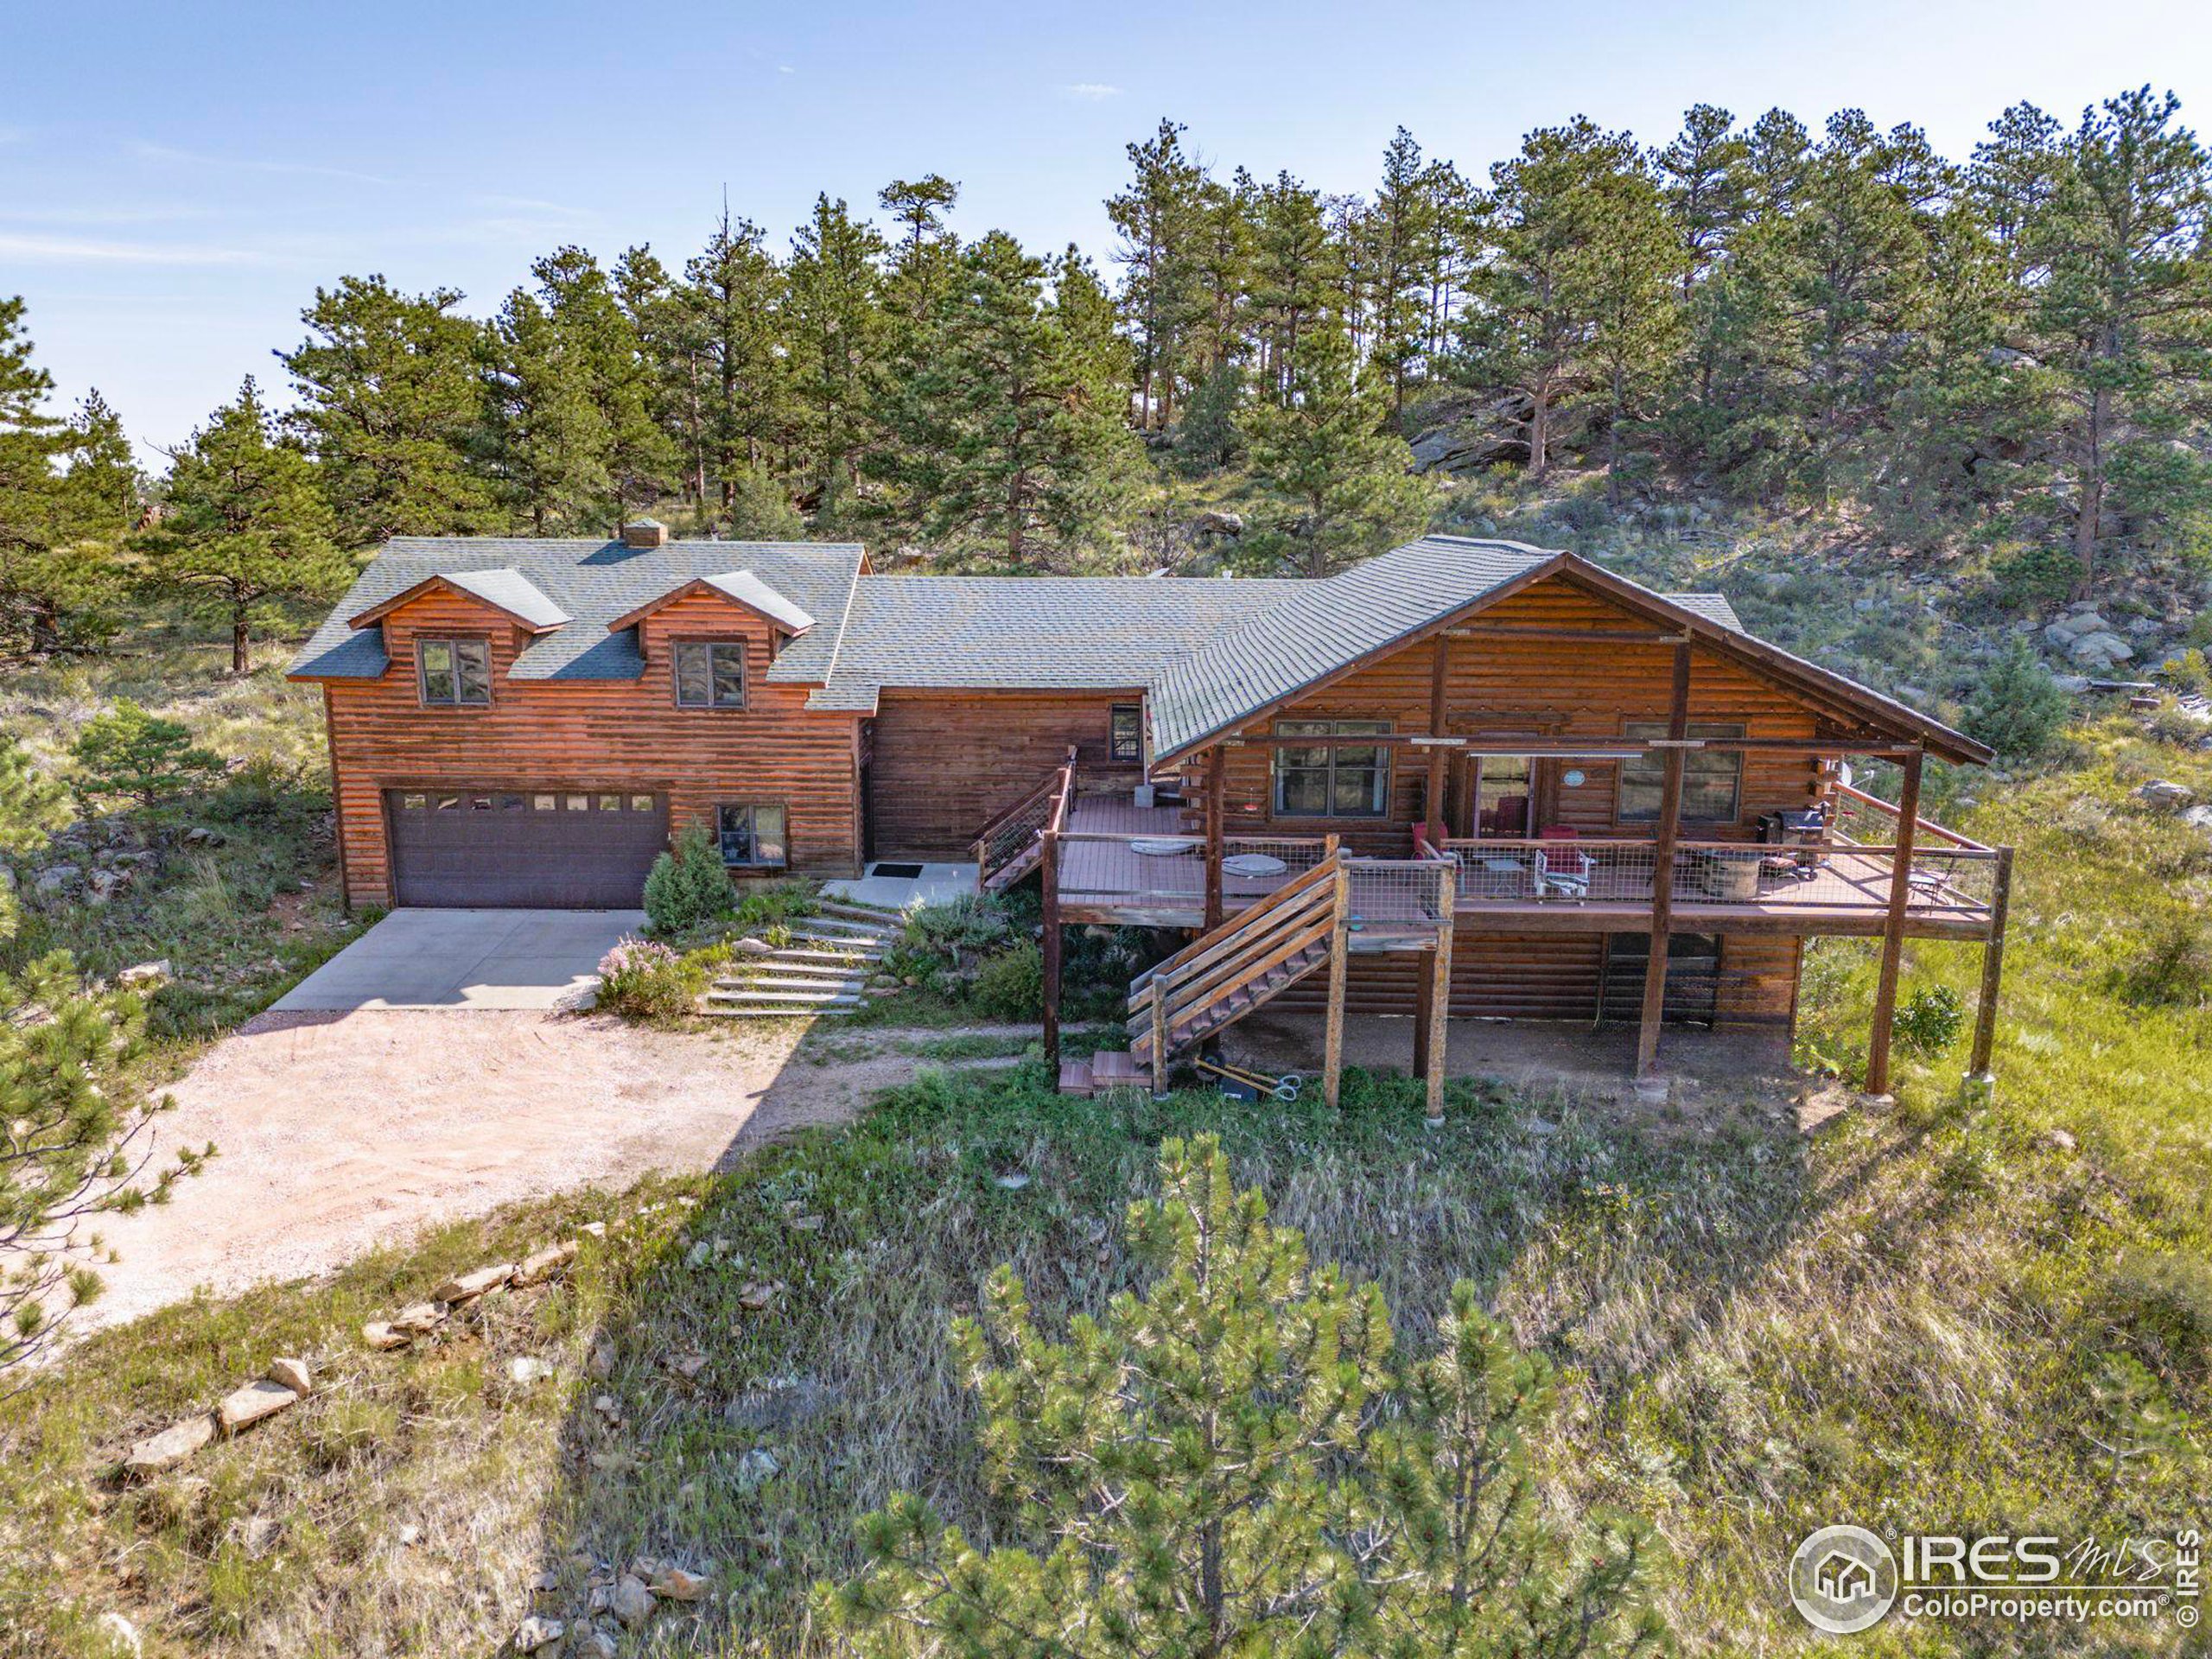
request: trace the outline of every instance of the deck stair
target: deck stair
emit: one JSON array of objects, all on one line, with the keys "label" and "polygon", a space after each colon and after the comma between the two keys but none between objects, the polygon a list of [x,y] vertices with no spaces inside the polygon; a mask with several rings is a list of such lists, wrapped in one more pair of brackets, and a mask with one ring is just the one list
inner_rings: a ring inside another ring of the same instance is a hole
[{"label": "deck stair", "polygon": [[1045,859],[1048,831],[1057,831],[1064,823],[1075,791],[1076,753],[1071,747],[1066,762],[1039,782],[1028,794],[990,820],[976,836],[971,850],[977,869],[978,891],[986,893],[1003,893],[1039,867]]},{"label": "deck stair", "polygon": [[847,1014],[866,1005],[872,975],[880,971],[898,924],[894,913],[842,905],[825,905],[817,912],[796,919],[788,926],[790,942],[765,954],[744,957],[747,971],[718,977],[699,1001],[697,1012],[713,1017],[776,1017]]},{"label": "deck stair", "polygon": [[1068,1059],[1060,1067],[1059,1092],[1065,1095],[1089,1097],[1117,1087],[1150,1087],[1150,1077],[1128,1050],[1100,1050],[1086,1059]]},{"label": "deck stair", "polygon": [[1313,868],[1132,981],[1128,1006],[1131,1060],[1157,1080],[1164,1078],[1167,1062],[1253,1012],[1330,962],[1347,914],[1346,861],[1342,855]]}]

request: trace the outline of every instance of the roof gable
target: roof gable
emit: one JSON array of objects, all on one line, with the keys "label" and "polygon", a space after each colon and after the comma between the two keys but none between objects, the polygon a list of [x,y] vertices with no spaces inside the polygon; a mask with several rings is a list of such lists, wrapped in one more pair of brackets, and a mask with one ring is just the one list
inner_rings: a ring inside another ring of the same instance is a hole
[{"label": "roof gable", "polygon": [[610,632],[634,627],[653,613],[683,599],[706,594],[722,599],[760,617],[794,639],[814,627],[815,617],[747,569],[692,578],[607,624]]},{"label": "roof gable", "polygon": [[434,592],[456,593],[489,607],[531,632],[542,633],[565,626],[572,618],[527,578],[511,568],[435,574],[349,619],[351,627],[366,628],[419,598]]}]

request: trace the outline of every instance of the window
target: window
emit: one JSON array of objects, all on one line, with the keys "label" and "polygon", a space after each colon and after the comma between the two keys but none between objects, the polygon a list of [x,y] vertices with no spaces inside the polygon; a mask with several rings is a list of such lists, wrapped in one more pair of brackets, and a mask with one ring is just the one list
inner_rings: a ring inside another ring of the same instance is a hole
[{"label": "window", "polygon": [[676,700],[678,708],[736,709],[745,707],[745,648],[742,642],[677,641],[673,647]]},{"label": "window", "polygon": [[[1380,817],[1387,811],[1389,767],[1387,748],[1380,745],[1339,745],[1284,746],[1275,751],[1274,813],[1286,817]],[[1336,720],[1278,721],[1275,734],[1284,737],[1343,738],[1389,735],[1389,721]]]},{"label": "window", "polygon": [[1529,757],[1487,754],[1474,757],[1474,796],[1473,835],[1478,838],[1516,838],[1531,836],[1534,764]]},{"label": "window", "polygon": [[1113,705],[1109,712],[1109,758],[1116,761],[1139,762],[1141,759],[1141,709],[1135,705]]},{"label": "window", "polygon": [[725,804],[717,808],[717,832],[723,861],[728,867],[782,868],[787,861],[785,808],[779,805]]},{"label": "window", "polygon": [[[1726,823],[1737,821],[1743,756],[1740,751],[1685,751],[1681,819],[1688,823]],[[1619,764],[1617,818],[1621,823],[1656,823],[1663,791],[1664,750],[1654,750]],[[1689,723],[1686,734],[1692,739],[1741,739],[1745,734],[1742,723]],[[1628,722],[1624,728],[1624,737],[1641,740],[1664,739],[1669,729],[1666,721]]]},{"label": "window", "polygon": [[429,706],[486,706],[491,702],[489,642],[484,639],[421,639],[416,643],[420,694],[423,703]]}]

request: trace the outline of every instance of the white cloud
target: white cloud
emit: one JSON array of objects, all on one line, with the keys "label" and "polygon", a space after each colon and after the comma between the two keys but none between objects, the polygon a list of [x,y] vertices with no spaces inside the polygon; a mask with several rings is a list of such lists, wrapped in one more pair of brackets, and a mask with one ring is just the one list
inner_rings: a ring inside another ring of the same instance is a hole
[{"label": "white cloud", "polygon": [[1088,102],[1101,102],[1120,96],[1122,89],[1114,85],[1093,82],[1079,82],[1063,86],[1058,89],[1064,96]]},{"label": "white cloud", "polygon": [[0,256],[51,263],[190,266],[229,265],[264,263],[265,256],[252,251],[200,245],[110,241],[37,234],[0,233]]},{"label": "white cloud", "polygon": [[213,156],[142,141],[130,145],[132,151],[142,159],[163,164],[206,169],[226,169],[291,175],[333,178],[372,184],[390,185],[397,182],[388,177],[353,169],[313,163]]},{"label": "white cloud", "polygon": [[777,66],[777,73],[783,75],[794,75],[797,72],[793,66],[780,64]]}]

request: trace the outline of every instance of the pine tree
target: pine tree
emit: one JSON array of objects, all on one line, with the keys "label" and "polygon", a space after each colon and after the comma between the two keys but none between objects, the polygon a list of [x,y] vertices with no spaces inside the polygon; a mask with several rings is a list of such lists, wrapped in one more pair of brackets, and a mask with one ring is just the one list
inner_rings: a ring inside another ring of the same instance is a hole
[{"label": "pine tree", "polygon": [[505,527],[494,483],[483,467],[488,413],[483,370],[485,329],[457,310],[464,296],[450,288],[408,296],[377,276],[343,278],[301,314],[311,337],[279,359],[293,378],[301,401],[287,423],[303,437],[337,519],[337,536],[351,546],[393,536],[478,533]]},{"label": "pine tree", "polygon": [[1409,475],[1410,451],[1402,439],[1383,431],[1388,404],[1374,384],[1358,372],[1350,339],[1340,326],[1310,329],[1302,343],[1289,398],[1284,406],[1256,405],[1245,418],[1253,476],[1272,498],[1237,549],[1240,561],[1272,573],[1323,578],[1417,533],[1426,524],[1430,491],[1424,480]]},{"label": "pine tree", "polygon": [[811,219],[796,233],[787,276],[793,380],[819,527],[836,531],[848,524],[855,512],[855,486],[869,440],[868,421],[873,384],[887,331],[882,297],[884,244],[872,226],[852,218],[845,202],[818,195]]},{"label": "pine tree", "polygon": [[354,568],[334,541],[336,521],[319,486],[315,464],[295,440],[276,436],[252,378],[245,379],[237,402],[220,409],[175,457],[166,487],[168,512],[143,540],[155,583],[183,588],[200,609],[221,620],[230,632],[232,672],[247,673],[252,633],[278,620],[277,601],[327,600],[344,588]]},{"label": "pine tree", "polygon": [[817,1586],[816,1610],[865,1659],[956,1652],[970,1659],[1137,1659],[1137,1656],[1568,1654],[1602,1659],[1658,1651],[1665,1633],[1649,1603],[1656,1547],[1634,1524],[1603,1520],[1569,1529],[1548,1522],[1536,1503],[1524,1442],[1548,1408],[1548,1372],[1519,1351],[1464,1283],[1455,1288],[1436,1354],[1394,1377],[1389,1313],[1378,1291],[1309,1262],[1300,1235],[1270,1224],[1257,1193],[1236,1193],[1217,1140],[1163,1143],[1161,1198],[1130,1206],[1128,1233],[1153,1282],[1052,1343],[1037,1327],[1020,1281],[1006,1268],[991,1277],[982,1320],[958,1320],[954,1341],[984,1416],[980,1438],[993,1481],[1015,1509],[1014,1541],[985,1550],[941,1522],[919,1498],[902,1497],[862,1522],[867,1574],[842,1589]]},{"label": "pine tree", "polygon": [[958,201],[959,184],[931,173],[917,181],[895,181],[879,192],[878,201],[901,228],[891,260],[888,283],[893,309],[907,321],[917,321],[929,315],[949,285],[958,242],[947,227],[946,216]]},{"label": "pine tree", "polygon": [[1262,397],[1279,406],[1287,403],[1296,375],[1300,334],[1326,312],[1338,282],[1339,251],[1332,240],[1319,194],[1285,173],[1255,193],[1249,317],[1256,336],[1258,373]]},{"label": "pine tree", "polygon": [[1395,416],[1402,408],[1414,366],[1425,348],[1437,228],[1433,184],[1419,143],[1402,125],[1385,150],[1382,183],[1365,220],[1373,238],[1371,302],[1375,321],[1370,360],[1389,386],[1389,409]]},{"label": "pine tree", "polygon": [[611,493],[610,441],[605,413],[594,397],[590,365],[535,295],[518,288],[509,296],[494,324],[493,466],[513,511],[529,523],[533,534],[584,528],[594,523],[595,505]]},{"label": "pine tree", "polygon": [[648,245],[628,248],[613,269],[613,282],[616,300],[635,335],[643,369],[645,410],[667,444],[667,462],[680,471],[680,491],[695,506],[705,501],[708,398],[703,354],[686,296]]},{"label": "pine tree", "polygon": [[594,471],[605,479],[606,499],[594,504],[602,529],[616,533],[633,505],[648,504],[664,491],[679,465],[674,445],[654,416],[654,378],[634,321],[623,310],[612,280],[588,251],[569,245],[536,263],[532,268],[550,325],[596,413],[594,429],[601,444]]},{"label": "pine tree", "polygon": [[1748,175],[1749,144],[1736,130],[1731,111],[1702,103],[1686,111],[1681,133],[1653,157],[1668,213],[1675,231],[1681,247],[1680,292],[1684,301],[1724,256],[1748,215],[1751,185]]},{"label": "pine tree", "polygon": [[1592,207],[1588,232],[1563,274],[1575,308],[1589,318],[1587,356],[1594,385],[1588,401],[1602,409],[1608,500],[1617,507],[1621,504],[1624,452],[1630,437],[1647,415],[1677,346],[1681,319],[1675,278],[1678,245],[1655,182],[1631,151],[1613,171],[1591,180]]},{"label": "pine tree", "polygon": [[1106,201],[1107,213],[1121,239],[1116,257],[1125,272],[1120,299],[1122,318],[1132,341],[1139,426],[1144,431],[1161,430],[1173,423],[1184,347],[1183,332],[1192,304],[1192,239],[1205,175],[1204,168],[1183,151],[1184,127],[1163,118],[1151,141],[1125,147],[1133,175],[1129,186]]},{"label": "pine tree", "polygon": [[747,219],[732,219],[726,211],[703,250],[687,264],[682,298],[689,315],[689,333],[702,357],[706,385],[705,462],[724,510],[733,509],[741,490],[768,465],[770,451],[789,420],[789,377],[784,340],[785,272],[765,247],[765,232]]}]

